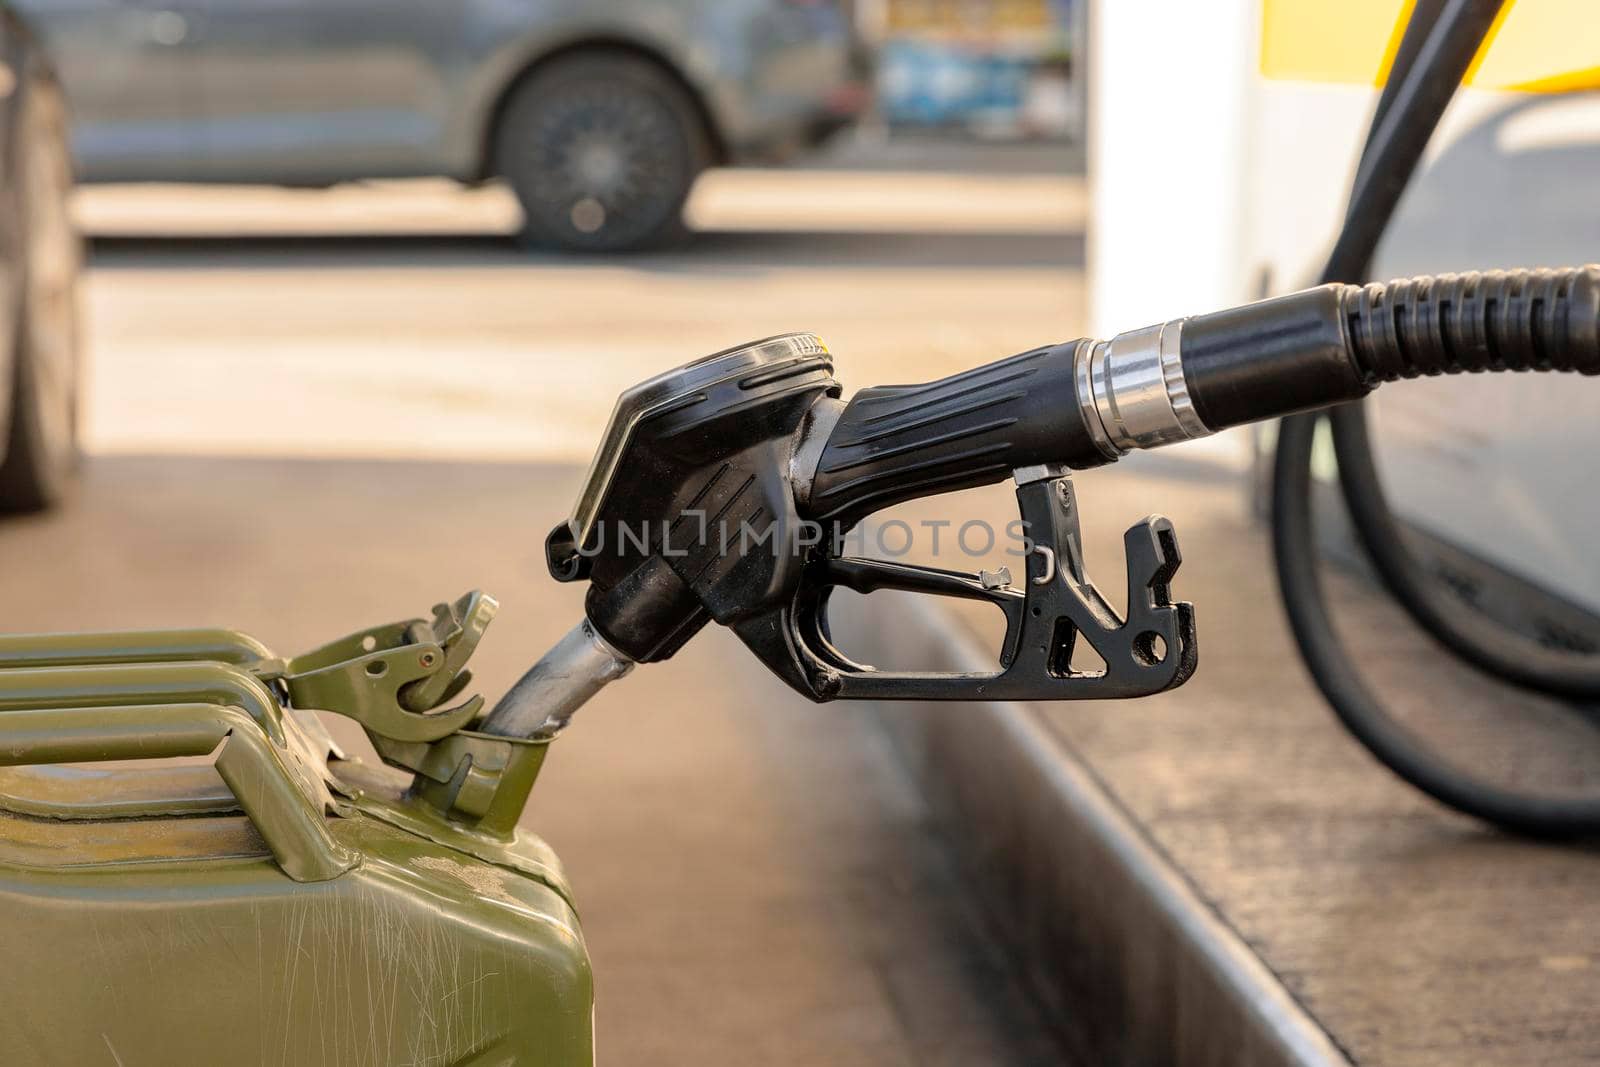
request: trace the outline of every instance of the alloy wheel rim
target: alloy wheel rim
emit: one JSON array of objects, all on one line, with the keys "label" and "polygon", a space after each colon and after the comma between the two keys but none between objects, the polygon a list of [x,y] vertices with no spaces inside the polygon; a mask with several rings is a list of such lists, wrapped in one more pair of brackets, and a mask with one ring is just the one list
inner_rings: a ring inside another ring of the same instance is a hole
[{"label": "alloy wheel rim", "polygon": [[549,219],[561,220],[580,236],[611,235],[644,232],[663,221],[665,211],[675,207],[686,161],[680,138],[659,106],[634,94],[601,87],[587,88],[543,112],[528,144],[536,171],[547,179],[532,191]]}]

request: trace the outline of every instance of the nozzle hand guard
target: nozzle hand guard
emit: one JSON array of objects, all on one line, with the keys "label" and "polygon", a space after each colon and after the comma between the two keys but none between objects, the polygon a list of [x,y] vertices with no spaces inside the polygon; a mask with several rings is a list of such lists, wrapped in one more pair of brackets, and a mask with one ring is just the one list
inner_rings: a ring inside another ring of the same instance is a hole
[{"label": "nozzle hand guard", "polygon": [[[1198,659],[1192,605],[1172,602],[1169,582],[1182,561],[1171,522],[1155,515],[1131,527],[1124,536],[1128,573],[1128,617],[1122,619],[1085,575],[1075,493],[1064,472],[1018,484],[1017,497],[1029,538],[1022,589],[953,570],[819,554],[805,564],[792,602],[734,626],[738,635],[779,677],[813,699],[1020,700],[1116,699],[1148,695],[1179,686],[1193,674]],[[1007,624],[997,671],[988,673],[891,672],[853,661],[834,645],[828,620],[830,594],[839,586],[862,594],[888,589],[988,602],[1002,609]],[[1098,672],[1073,669],[1072,658],[1079,640],[1091,646],[1105,664]]]}]

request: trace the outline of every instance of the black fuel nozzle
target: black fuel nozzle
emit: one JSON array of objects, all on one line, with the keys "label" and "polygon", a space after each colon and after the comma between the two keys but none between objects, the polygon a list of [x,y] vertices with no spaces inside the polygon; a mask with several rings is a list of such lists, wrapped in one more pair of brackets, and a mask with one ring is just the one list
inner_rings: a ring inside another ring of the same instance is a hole
[{"label": "black fuel nozzle", "polygon": [[[791,686],[811,697],[1067,699],[1145,695],[1181,684],[1195,669],[1193,610],[1171,599],[1169,583],[1181,560],[1171,523],[1154,515],[1128,531],[1128,613],[1119,617],[1084,575],[1069,470],[1102,466],[1129,452],[1203,437],[1217,430],[1359,398],[1383,382],[1424,375],[1491,370],[1563,370],[1600,374],[1600,267],[1423,277],[1363,287],[1337,284],[1120,334],[1046,346],[931,383],[865,388],[843,403],[826,347],[811,334],[785,335],[715,354],[625,392],[573,515],[547,542],[551,571],[559,580],[589,580],[586,616],[607,645],[639,663],[667,658],[710,620],[726,625]],[[1033,538],[1021,587],[997,586],[979,576],[841,557],[842,533],[873,512],[902,501],[1008,479],[1017,481],[1019,508]],[[898,675],[853,662],[831,644],[826,620],[829,592],[840,585],[863,592],[887,587],[989,601],[1005,612],[1009,627],[995,673],[970,675]],[[1093,646],[1108,667],[1094,676],[1071,668],[1071,648],[1079,639]]]}]

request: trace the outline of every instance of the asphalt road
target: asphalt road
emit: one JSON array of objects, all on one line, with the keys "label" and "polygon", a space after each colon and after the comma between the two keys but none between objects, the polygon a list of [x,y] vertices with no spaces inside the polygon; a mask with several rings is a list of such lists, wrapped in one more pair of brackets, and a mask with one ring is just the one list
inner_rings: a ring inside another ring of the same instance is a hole
[{"label": "asphalt road", "polygon": [[[494,696],[579,616],[579,590],[550,583],[538,561],[542,535],[562,517],[617,391],[659,370],[743,340],[804,327],[827,336],[849,386],[930,378],[1078,332],[1081,188],[1075,180],[1036,175],[909,175],[881,172],[721,176],[734,192],[711,201],[702,238],[676,253],[598,261],[527,255],[497,229],[482,198],[435,189],[379,190],[381,194],[102,190],[82,207],[97,229],[87,296],[90,360],[84,426],[89,455],[79,499],[53,516],[0,523],[0,576],[13,630],[228,623],[293,652],[370,622],[422,613],[434,601],[482,585],[506,605],[480,656],[479,683]],[[707,633],[671,663],[637,671],[586,708],[552,757],[526,820],[564,855],[577,888],[598,976],[599,1050],[604,1063],[943,1064],[1057,1062],[1051,1029],[1071,1020],[1043,1020],[991,944],[980,916],[885,737],[864,708],[815,708],[786,692],[725,634]],[[807,202],[810,222],[782,206]],[[272,217],[292,236],[264,234]]]}]

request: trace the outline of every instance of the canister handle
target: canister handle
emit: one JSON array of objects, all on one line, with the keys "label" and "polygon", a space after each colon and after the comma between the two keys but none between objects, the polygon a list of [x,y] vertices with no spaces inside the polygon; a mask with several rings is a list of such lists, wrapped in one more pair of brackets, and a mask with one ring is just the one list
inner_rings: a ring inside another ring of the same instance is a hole
[{"label": "canister handle", "polygon": [[213,704],[243,708],[272,742],[281,745],[286,741],[279,702],[263,681],[240,667],[218,662],[192,661],[69,666],[43,666],[0,671],[0,712],[56,707],[127,707],[139,705],[138,716],[144,707],[172,704]]},{"label": "canister handle", "polygon": [[263,838],[282,871],[292,879],[303,882],[328,881],[357,865],[357,854],[337,844],[326,829],[323,816],[297,786],[259,721],[240,708],[207,703],[175,703],[151,705],[18,709],[0,713],[0,766],[204,756],[216,751],[215,768]]},{"label": "canister handle", "polygon": [[0,634],[0,669],[194,661],[216,661],[246,668],[273,657],[271,651],[255,638],[235,630],[211,628],[140,631],[110,631],[79,633]]}]

